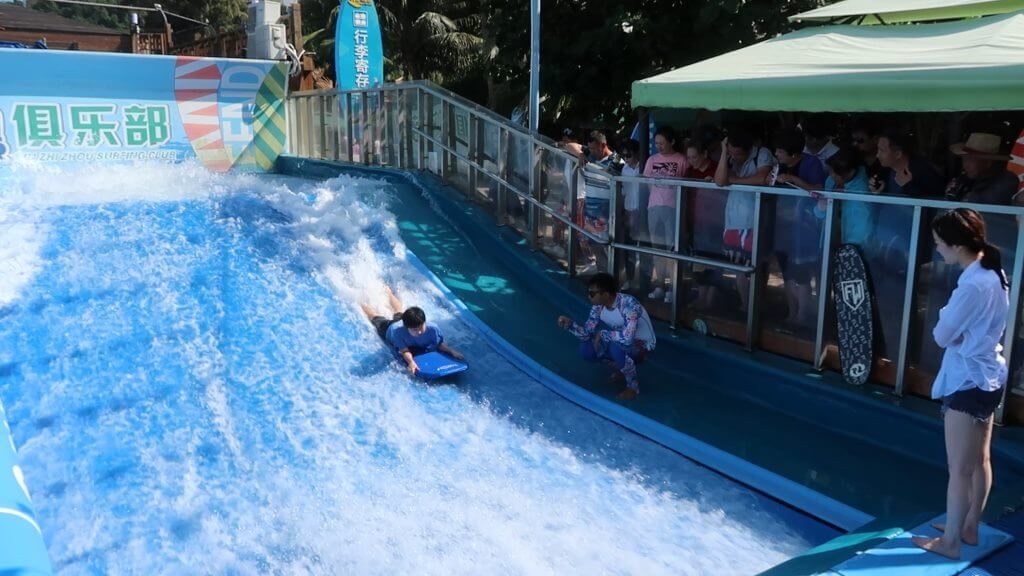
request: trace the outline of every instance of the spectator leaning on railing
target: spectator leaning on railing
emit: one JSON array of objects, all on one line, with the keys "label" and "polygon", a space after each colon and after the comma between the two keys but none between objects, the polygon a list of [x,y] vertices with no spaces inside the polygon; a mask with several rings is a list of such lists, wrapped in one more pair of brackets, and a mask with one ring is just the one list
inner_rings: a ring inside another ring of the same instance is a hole
[{"label": "spectator leaning on railing", "polygon": [[[776,240],[776,256],[782,272],[787,299],[788,316],[786,322],[798,325],[807,325],[812,322],[815,309],[812,299],[811,281],[815,271],[819,267],[820,245],[820,223],[814,212],[816,201],[810,197],[786,197],[778,199],[779,210],[792,213],[792,225],[786,230],[778,226]],[[775,185],[796,187],[809,192],[822,189],[826,178],[825,169],[819,158],[805,151],[805,135],[797,131],[787,131],[775,138],[775,157],[779,164]],[[816,141],[816,151],[822,151],[823,145]],[[834,148],[828,139],[823,141]]]},{"label": "spectator leaning on railing", "polygon": [[[763,186],[774,165],[774,158],[766,147],[754,145],[754,139],[749,133],[742,131],[735,131],[722,142],[722,151],[715,177],[715,184],[725,187],[734,184],[754,185]],[[753,235],[755,199],[753,194],[743,191],[730,191],[726,202],[723,241],[726,254],[732,262],[750,265]],[[737,274],[737,284],[741,300],[741,313],[746,311],[748,303],[749,279],[746,274]]]}]

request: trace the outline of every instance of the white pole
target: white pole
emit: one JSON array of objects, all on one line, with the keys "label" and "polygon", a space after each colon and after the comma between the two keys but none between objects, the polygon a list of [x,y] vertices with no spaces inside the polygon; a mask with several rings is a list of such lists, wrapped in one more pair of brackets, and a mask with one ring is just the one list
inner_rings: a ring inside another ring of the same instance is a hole
[{"label": "white pole", "polygon": [[531,0],[531,42],[529,112],[529,127],[532,132],[538,131],[540,111],[539,107],[540,103],[539,90],[540,22],[541,0]]}]

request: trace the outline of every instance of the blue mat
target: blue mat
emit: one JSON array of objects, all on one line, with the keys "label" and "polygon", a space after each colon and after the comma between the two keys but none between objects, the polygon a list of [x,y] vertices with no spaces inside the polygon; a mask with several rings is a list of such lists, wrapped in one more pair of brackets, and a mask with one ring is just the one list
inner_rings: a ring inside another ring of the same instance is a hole
[{"label": "blue mat", "polygon": [[936,537],[941,534],[930,525],[944,522],[945,514],[940,516],[911,530],[899,533],[878,547],[862,552],[855,557],[832,568],[832,573],[845,576],[952,576],[965,570],[972,564],[1011,542],[1014,538],[1007,533],[983,524],[981,528],[978,546],[962,545],[960,560],[951,560],[933,553],[927,552],[913,545],[911,538],[916,535]]},{"label": "blue mat", "polygon": [[424,379],[431,380],[448,377],[463,372],[468,369],[467,364],[438,352],[430,352],[420,355],[414,357],[419,369],[417,376]]}]

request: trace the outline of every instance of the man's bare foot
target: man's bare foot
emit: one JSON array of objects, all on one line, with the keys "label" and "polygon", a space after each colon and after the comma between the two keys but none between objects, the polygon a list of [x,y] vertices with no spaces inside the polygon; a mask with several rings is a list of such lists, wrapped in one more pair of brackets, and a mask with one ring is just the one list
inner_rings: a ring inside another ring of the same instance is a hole
[{"label": "man's bare foot", "polygon": [[614,385],[623,384],[625,380],[624,375],[619,371],[614,371],[611,375],[609,379],[609,383]]},{"label": "man's bare foot", "polygon": [[634,399],[638,396],[638,392],[631,388],[624,388],[616,397],[617,399],[622,400],[630,400]]},{"label": "man's bare foot", "polygon": [[[965,526],[961,533],[961,539],[963,543],[972,546],[978,545],[979,539],[978,529],[977,527],[970,529]],[[945,523],[932,523],[931,527],[942,533],[945,533]]]},{"label": "man's bare foot", "polygon": [[952,545],[947,544],[943,538],[932,538],[916,536],[911,539],[913,544],[927,551],[935,553],[948,558],[956,560],[960,559],[960,552],[959,543]]}]

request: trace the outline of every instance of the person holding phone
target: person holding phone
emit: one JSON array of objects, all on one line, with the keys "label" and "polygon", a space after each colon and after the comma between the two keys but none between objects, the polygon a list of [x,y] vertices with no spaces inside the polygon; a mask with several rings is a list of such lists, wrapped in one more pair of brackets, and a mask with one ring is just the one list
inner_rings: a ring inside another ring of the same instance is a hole
[{"label": "person holding phone", "polygon": [[878,138],[878,160],[882,167],[890,169],[886,180],[879,175],[874,176],[870,183],[872,192],[923,198],[939,198],[944,194],[945,184],[942,178],[932,165],[924,158],[914,154],[914,141],[912,135],[896,130],[887,130]]}]

